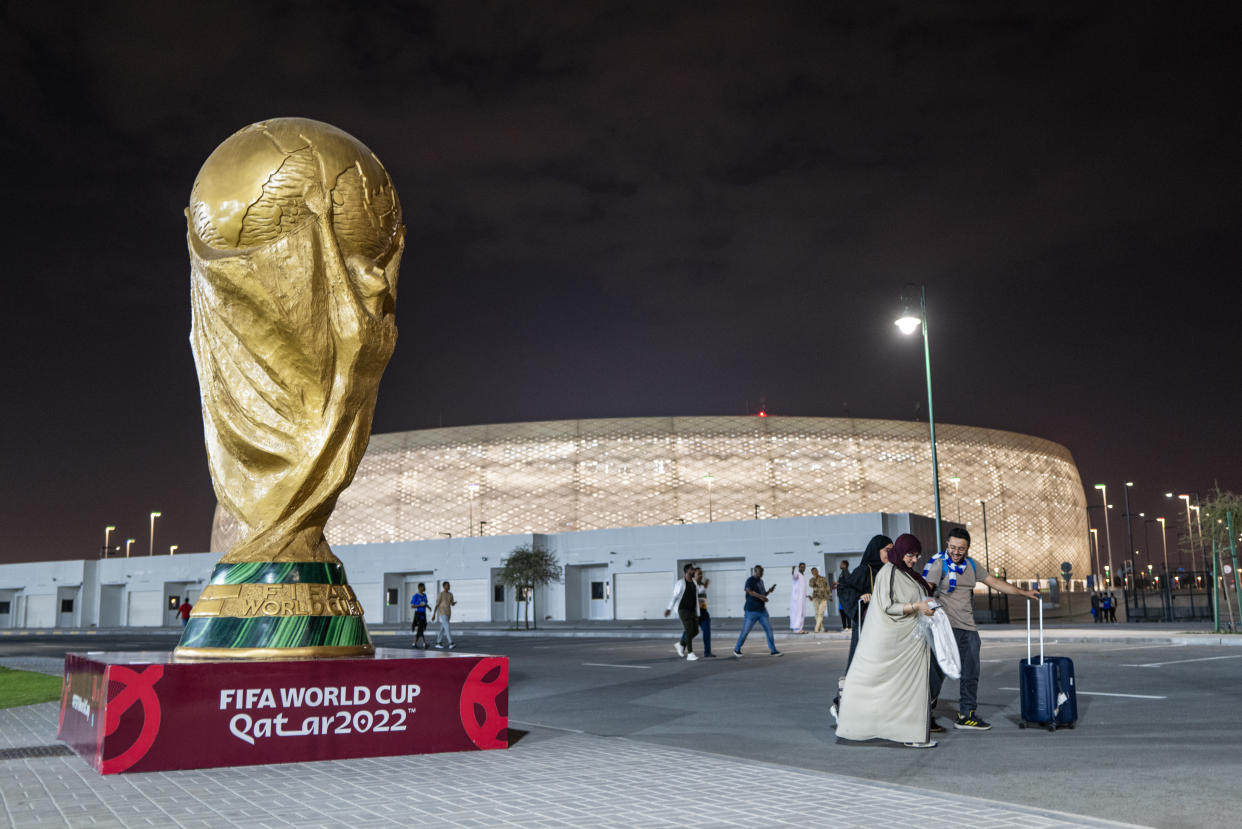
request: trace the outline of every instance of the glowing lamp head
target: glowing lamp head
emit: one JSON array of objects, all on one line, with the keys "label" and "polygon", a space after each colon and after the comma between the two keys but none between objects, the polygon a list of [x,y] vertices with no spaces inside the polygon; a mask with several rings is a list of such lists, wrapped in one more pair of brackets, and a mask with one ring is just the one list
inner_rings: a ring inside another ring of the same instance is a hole
[{"label": "glowing lamp head", "polygon": [[921,323],[920,318],[916,316],[907,308],[901,316],[895,321],[895,325],[898,327],[902,334],[909,335],[914,333],[919,327]]}]

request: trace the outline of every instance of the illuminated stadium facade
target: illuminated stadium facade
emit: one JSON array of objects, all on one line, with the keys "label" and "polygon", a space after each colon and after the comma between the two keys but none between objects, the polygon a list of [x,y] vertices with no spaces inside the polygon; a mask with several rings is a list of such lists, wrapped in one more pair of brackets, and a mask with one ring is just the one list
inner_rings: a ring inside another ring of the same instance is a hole
[{"label": "illuminated stadium facade", "polygon": [[[934,514],[927,426],[920,422],[829,418],[732,416],[579,420],[445,428],[374,435],[353,483],[342,495],[326,531],[333,547],[469,536],[560,534],[615,528],[868,513]],[[984,559],[981,501],[986,502],[989,561],[1012,578],[1054,577],[1070,561],[1077,578],[1090,572],[1085,494],[1073,459],[1066,448],[1035,436],[943,424],[937,430],[943,520],[968,525],[975,540],[973,556]],[[236,541],[236,526],[217,508],[211,549],[226,550]]]}]

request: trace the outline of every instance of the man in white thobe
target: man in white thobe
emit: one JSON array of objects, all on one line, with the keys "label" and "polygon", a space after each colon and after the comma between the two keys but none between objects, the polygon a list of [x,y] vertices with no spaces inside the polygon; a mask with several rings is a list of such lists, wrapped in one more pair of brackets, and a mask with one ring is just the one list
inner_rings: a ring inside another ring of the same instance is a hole
[{"label": "man in white thobe", "polygon": [[791,578],[792,582],[790,598],[790,628],[792,632],[803,633],[807,593],[807,577],[805,571],[806,567],[805,563],[800,563],[792,569]]}]

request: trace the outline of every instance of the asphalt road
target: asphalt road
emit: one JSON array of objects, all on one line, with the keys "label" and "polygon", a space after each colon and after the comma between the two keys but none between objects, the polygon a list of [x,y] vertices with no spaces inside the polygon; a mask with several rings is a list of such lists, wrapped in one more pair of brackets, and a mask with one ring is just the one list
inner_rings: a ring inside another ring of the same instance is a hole
[{"label": "asphalt road", "polygon": [[[459,649],[508,655],[511,659],[510,720],[526,740],[547,740],[574,731],[675,746],[937,790],[951,789],[963,794],[1158,827],[1235,825],[1242,763],[1242,649],[1192,646],[1050,643],[1049,653],[1075,659],[1081,716],[1077,729],[1054,732],[1017,727],[1017,666],[1025,645],[984,641],[979,713],[995,727],[987,733],[948,730],[934,751],[837,742],[826,710],[847,650],[845,641],[807,638],[779,643],[786,656],[773,659],[753,633],[743,659],[728,657],[730,641],[721,643],[721,657],[691,663],[675,657],[671,630],[668,640],[460,637]],[[56,656],[68,650],[162,650],[174,646],[176,634],[0,638],[0,656]],[[759,797],[807,796],[823,799],[827,811],[848,793],[758,792]],[[957,684],[949,680],[942,695],[942,723],[951,719]],[[405,643],[405,636],[377,638],[381,647]],[[693,785],[694,769],[686,769],[687,784]]]}]

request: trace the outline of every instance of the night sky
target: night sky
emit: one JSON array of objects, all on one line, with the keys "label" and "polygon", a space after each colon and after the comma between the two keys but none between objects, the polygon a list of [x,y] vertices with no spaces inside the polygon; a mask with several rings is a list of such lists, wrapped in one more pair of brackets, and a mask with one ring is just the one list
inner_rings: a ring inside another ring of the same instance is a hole
[{"label": "night sky", "polygon": [[190,343],[189,274],[183,210],[199,166],[222,140],[254,120],[293,115],[325,120],[357,136],[386,164],[402,201],[408,233],[397,307],[399,344],[381,385],[374,432],[522,420],[753,413],[763,400],[773,415],[927,418],[921,345],[892,326],[906,282],[927,285],[937,421],[1026,432],[1068,446],[1087,485],[1109,483],[1118,535],[1122,481],[1134,480],[1134,509],[1176,517],[1165,490],[1242,489],[1238,313],[1240,130],[1238,29],[1229,4],[857,3],[77,3],[17,2],[0,5],[4,301],[0,562],[95,557],[109,523],[146,554],[149,511],[160,510],[156,552],[207,550],[213,506]]}]

